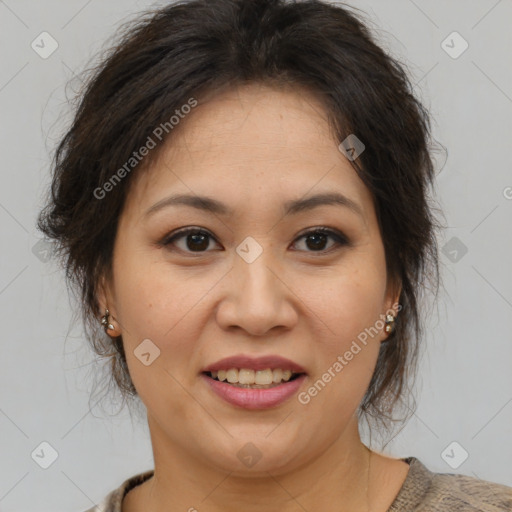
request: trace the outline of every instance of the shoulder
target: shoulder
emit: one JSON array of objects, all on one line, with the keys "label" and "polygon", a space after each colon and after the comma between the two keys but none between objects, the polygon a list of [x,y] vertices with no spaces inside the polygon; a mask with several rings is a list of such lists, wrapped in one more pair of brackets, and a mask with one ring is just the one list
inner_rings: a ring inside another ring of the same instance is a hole
[{"label": "shoulder", "polygon": [[512,488],[501,484],[490,482],[473,477],[455,474],[435,474],[433,479],[431,488],[428,494],[428,499],[437,505],[439,510],[473,512],[477,511],[488,512],[499,512],[512,511]]},{"label": "shoulder", "polygon": [[499,484],[460,474],[446,473],[436,473],[429,470],[417,458],[410,457],[406,460],[410,465],[409,473],[400,491],[388,512],[414,511],[423,512],[501,512],[512,511],[512,487]]},{"label": "shoulder", "polygon": [[150,470],[137,474],[127,479],[118,487],[112,490],[96,505],[83,512],[122,512],[122,503],[123,499],[128,492],[136,486],[141,484],[153,476],[155,470]]}]

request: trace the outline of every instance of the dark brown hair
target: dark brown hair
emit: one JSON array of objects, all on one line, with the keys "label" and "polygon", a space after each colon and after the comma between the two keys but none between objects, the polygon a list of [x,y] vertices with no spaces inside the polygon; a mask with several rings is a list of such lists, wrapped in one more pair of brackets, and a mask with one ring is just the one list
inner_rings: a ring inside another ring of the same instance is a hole
[{"label": "dark brown hair", "polygon": [[55,150],[51,196],[38,219],[38,228],[48,237],[54,240],[68,279],[79,296],[86,335],[98,355],[111,357],[110,375],[124,397],[137,396],[126,365],[121,336],[112,340],[102,330],[98,320],[102,316],[96,297],[101,276],[111,277],[112,254],[118,221],[134,175],[149,167],[165,144],[161,143],[99,199],[97,193],[152,135],[157,127],[166,124],[164,143],[173,133],[169,118],[194,97],[200,103],[203,94],[212,94],[237,84],[252,82],[305,87],[323,100],[332,133],[340,143],[351,133],[363,142],[366,150],[351,164],[373,196],[385,251],[388,276],[403,285],[400,300],[403,309],[396,319],[396,329],[386,343],[382,342],[376,369],[359,411],[378,419],[389,419],[394,405],[407,395],[406,386],[417,370],[418,342],[424,331],[420,296],[430,283],[438,294],[439,264],[435,231],[438,227],[428,193],[436,175],[430,152],[430,121],[427,111],[415,97],[404,66],[381,49],[374,41],[363,19],[353,8],[311,0],[293,2],[282,0],[194,0],[177,3],[138,15],[137,19],[123,26],[118,39],[88,77],[71,126]]}]

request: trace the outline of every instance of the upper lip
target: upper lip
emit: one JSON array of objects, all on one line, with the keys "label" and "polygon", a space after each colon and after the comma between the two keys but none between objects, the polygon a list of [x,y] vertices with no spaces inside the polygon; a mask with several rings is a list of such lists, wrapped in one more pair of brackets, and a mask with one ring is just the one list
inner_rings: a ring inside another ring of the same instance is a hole
[{"label": "upper lip", "polygon": [[295,362],[283,357],[276,355],[269,355],[257,357],[242,354],[224,358],[213,363],[203,368],[202,372],[209,372],[221,370],[227,370],[232,368],[260,370],[271,369],[277,369],[290,370],[296,373],[305,373],[305,369]]}]

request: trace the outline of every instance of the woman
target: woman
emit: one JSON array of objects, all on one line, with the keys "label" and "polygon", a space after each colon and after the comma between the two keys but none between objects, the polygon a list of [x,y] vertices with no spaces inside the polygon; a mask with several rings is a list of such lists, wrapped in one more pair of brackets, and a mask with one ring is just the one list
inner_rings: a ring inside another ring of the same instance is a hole
[{"label": "woman", "polygon": [[130,27],[87,85],[73,124],[57,150],[51,200],[40,216],[39,228],[58,243],[68,276],[80,291],[90,340],[99,354],[112,356],[112,376],[126,397],[139,397],[146,409],[156,469],[133,476],[103,499],[97,510],[112,512],[200,510],[329,511],[413,511],[512,510],[512,488],[466,476],[432,473],[415,456],[398,460],[369,449],[360,439],[360,419],[372,420],[378,430],[389,427],[394,409],[407,402],[406,388],[415,368],[418,342],[422,334],[420,294],[427,285],[439,286],[435,220],[427,196],[435,174],[429,152],[429,115],[413,95],[404,69],[374,43],[364,24],[345,8],[316,1],[293,3],[282,0],[197,0],[168,6]]}]

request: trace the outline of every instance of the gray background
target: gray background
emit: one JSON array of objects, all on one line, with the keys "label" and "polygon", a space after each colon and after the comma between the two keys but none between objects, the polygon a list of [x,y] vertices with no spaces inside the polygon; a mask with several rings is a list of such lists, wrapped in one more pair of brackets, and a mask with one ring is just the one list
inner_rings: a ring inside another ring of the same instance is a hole
[{"label": "gray background", "polygon": [[[463,473],[512,486],[512,270],[512,240],[510,230],[512,214],[511,132],[512,78],[510,69],[512,4],[510,0],[451,1],[367,0],[350,3],[364,10],[375,23],[380,43],[408,65],[418,92],[434,117],[434,137],[448,148],[448,157],[439,154],[438,192],[449,227],[440,240],[443,277],[446,289],[429,321],[417,390],[418,411],[385,451],[395,456],[415,455],[434,471]],[[69,120],[65,84],[91,60],[117,26],[141,9],[166,2],[77,0],[59,1],[0,0],[0,70],[1,153],[0,222],[3,248],[0,252],[0,306],[3,338],[0,377],[0,511],[61,511],[86,510],[129,476],[154,467],[146,424],[132,421],[127,411],[111,418],[88,404],[95,362],[81,335],[80,323],[72,322],[72,309],[60,270],[47,259],[34,224],[49,178],[49,155]],[[51,56],[44,60],[30,46],[43,30],[49,32],[60,46]],[[40,444],[46,440],[59,454],[47,470],[40,467],[51,451]],[[455,30],[470,44],[458,58],[451,57],[462,48],[462,40],[452,36],[443,42]],[[469,457],[461,464],[463,449]],[[67,93],[72,96],[78,82]]]}]

